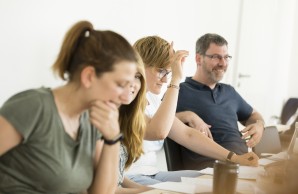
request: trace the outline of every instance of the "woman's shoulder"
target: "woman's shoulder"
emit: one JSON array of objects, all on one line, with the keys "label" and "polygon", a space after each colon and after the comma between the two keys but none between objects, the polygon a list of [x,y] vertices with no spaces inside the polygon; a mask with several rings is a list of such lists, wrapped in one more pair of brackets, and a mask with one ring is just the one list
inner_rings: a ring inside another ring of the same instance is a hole
[{"label": "woman's shoulder", "polygon": [[35,98],[43,98],[47,96],[51,96],[52,95],[51,90],[50,88],[41,87],[39,88],[25,90],[15,94],[8,99],[8,101],[15,100],[30,98],[30,99]]},{"label": "woman's shoulder", "polygon": [[46,104],[51,100],[53,100],[53,96],[50,88],[40,87],[42,88],[31,89],[25,90],[15,94],[8,99],[6,101],[3,105],[5,108],[5,106],[9,107],[14,106],[26,106],[24,107],[33,106],[37,106],[41,104]]}]

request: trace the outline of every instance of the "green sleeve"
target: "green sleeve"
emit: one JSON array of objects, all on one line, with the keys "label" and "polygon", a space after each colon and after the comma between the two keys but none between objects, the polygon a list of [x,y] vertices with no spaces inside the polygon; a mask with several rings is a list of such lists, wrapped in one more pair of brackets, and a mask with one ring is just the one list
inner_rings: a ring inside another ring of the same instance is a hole
[{"label": "green sleeve", "polygon": [[2,115],[24,138],[23,143],[25,143],[28,139],[29,138],[31,133],[34,132],[34,126],[37,124],[40,117],[41,116],[43,107],[41,101],[41,95],[40,95],[34,90],[29,90],[17,94],[13,96],[4,103],[0,110],[0,115]]}]

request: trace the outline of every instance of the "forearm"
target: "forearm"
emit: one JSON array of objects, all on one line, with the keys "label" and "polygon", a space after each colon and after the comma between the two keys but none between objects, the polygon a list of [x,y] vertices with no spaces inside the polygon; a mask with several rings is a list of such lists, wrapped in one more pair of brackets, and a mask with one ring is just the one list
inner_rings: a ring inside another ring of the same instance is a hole
[{"label": "forearm", "polygon": [[189,111],[181,111],[183,112],[178,112],[176,113],[176,117],[184,123],[187,123],[192,122],[192,114],[194,114],[193,112]]},{"label": "forearm", "polygon": [[144,186],[143,186],[139,188],[125,188],[119,187],[117,188],[115,193],[118,194],[136,194],[147,191],[152,189],[152,188]]},{"label": "forearm", "polygon": [[[201,134],[199,131],[184,125],[178,118],[174,123],[172,128],[169,134],[169,137],[178,143],[191,150],[197,153],[214,159],[223,160],[227,160],[230,151],[224,148],[216,143],[212,140]],[[258,157],[252,152],[247,153],[242,155],[236,155],[231,152],[232,156],[230,159],[233,163],[234,162],[238,163],[242,165],[257,166],[258,164]]]},{"label": "forearm", "polygon": [[174,120],[175,116],[179,90],[175,88],[168,88],[160,105],[158,109],[152,118],[151,117],[149,121],[147,124],[146,130],[145,139],[149,140],[164,139],[168,134],[170,130]]},{"label": "forearm", "polygon": [[215,142],[198,131],[183,124],[180,120],[176,118],[173,125],[168,137],[169,137],[178,143],[191,150],[199,154],[212,158],[221,160],[225,160],[229,152],[229,151],[219,145]]},{"label": "forearm", "polygon": [[120,143],[118,142],[117,144],[111,145],[104,144],[101,154],[95,173],[92,186],[91,187],[89,191],[89,193],[94,194],[98,194],[102,193],[103,194],[114,193],[116,189],[117,185],[118,171],[119,159],[119,155]]},{"label": "forearm", "polygon": [[254,110],[250,117],[245,121],[244,125],[247,126],[251,124],[253,124],[257,122],[259,122],[263,124],[264,125],[265,123],[263,117],[262,118],[261,114]]},{"label": "forearm", "polygon": [[126,177],[125,176],[121,186],[123,187],[118,187],[116,190],[116,194],[133,194],[142,192],[147,191],[151,189],[152,189],[152,188],[142,185],[130,180]]}]

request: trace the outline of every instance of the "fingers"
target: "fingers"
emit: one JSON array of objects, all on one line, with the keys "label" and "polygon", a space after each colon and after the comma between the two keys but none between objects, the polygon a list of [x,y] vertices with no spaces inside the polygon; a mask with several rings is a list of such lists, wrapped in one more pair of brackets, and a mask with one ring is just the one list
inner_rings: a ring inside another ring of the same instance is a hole
[{"label": "fingers", "polygon": [[251,147],[255,147],[256,143],[254,139],[252,138],[246,143],[248,145],[246,146],[253,148]]},{"label": "fingers", "polygon": [[201,133],[205,135],[211,139],[213,139],[212,134],[209,128],[209,125],[205,125],[207,126],[202,127],[200,130]]},{"label": "fingers", "polygon": [[211,132],[208,128],[208,137],[211,139],[213,139],[213,137]]},{"label": "fingers", "polygon": [[175,53],[174,57],[175,61],[177,61],[181,63],[183,59],[184,62],[185,58],[189,55],[189,52],[185,50],[179,50]]},{"label": "fingers", "polygon": [[242,139],[245,139],[252,135],[256,132],[253,127],[249,126],[245,128],[240,132],[244,133],[242,137]]},{"label": "fingers", "polygon": [[252,147],[257,146],[255,145],[259,142],[258,139],[258,135],[255,133],[257,132],[255,128],[253,127],[246,127],[245,129],[240,132],[245,132],[243,136],[242,135],[242,139],[248,140],[247,141],[247,145],[248,147]]},{"label": "fingers", "polygon": [[247,127],[246,132],[242,137],[242,139],[246,139],[247,141],[247,146],[250,147],[255,147],[259,142],[261,138],[261,135],[258,133],[257,128],[253,127]]},{"label": "fingers", "polygon": [[205,125],[207,126],[200,130],[204,135],[205,135],[211,139],[213,139],[212,134],[208,126],[209,125]]},{"label": "fingers", "polygon": [[107,138],[111,136],[113,137],[114,135],[119,133],[119,129],[118,116],[119,115],[118,110],[115,104],[110,102],[97,101],[93,101],[89,109],[89,113],[90,121],[103,135],[103,136]]},{"label": "fingers", "polygon": [[258,166],[258,162],[259,158],[255,153],[251,152],[241,155],[237,155],[238,160],[237,158],[236,162],[242,165],[251,166]]},{"label": "fingers", "polygon": [[252,148],[253,147],[254,147],[259,143],[260,139],[261,138],[257,138],[257,135],[253,135],[255,136],[252,136],[252,139],[251,137],[247,143],[247,146]]},{"label": "fingers", "polygon": [[189,52],[184,50],[178,50],[178,51],[174,53],[174,54],[171,58],[171,63],[172,77],[172,81],[175,81],[180,82],[180,81],[183,77],[183,64],[185,60],[185,59],[189,54]]},{"label": "fingers", "polygon": [[173,48],[174,44],[173,40],[170,45],[170,50],[175,50]]},{"label": "fingers", "polygon": [[182,64],[184,63],[185,59],[189,54],[189,52],[184,50],[181,50],[177,51],[174,55],[172,59],[172,64],[171,64],[173,69],[172,71],[176,68],[174,67],[178,68],[181,68]]}]

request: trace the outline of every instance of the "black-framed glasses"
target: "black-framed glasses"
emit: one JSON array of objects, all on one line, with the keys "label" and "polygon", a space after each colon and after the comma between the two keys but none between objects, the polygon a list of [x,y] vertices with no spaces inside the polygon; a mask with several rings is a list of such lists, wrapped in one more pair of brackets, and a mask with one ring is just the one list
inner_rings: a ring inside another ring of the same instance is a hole
[{"label": "black-framed glasses", "polygon": [[213,61],[215,62],[219,62],[223,59],[225,60],[223,61],[229,62],[232,58],[232,56],[228,55],[222,56],[217,54],[209,55],[205,54],[203,55],[209,58]]},{"label": "black-framed glasses", "polygon": [[158,68],[159,78],[160,79],[164,79],[162,78],[167,77],[167,79],[170,79],[172,74],[172,72],[165,69],[160,68],[159,70]]}]

